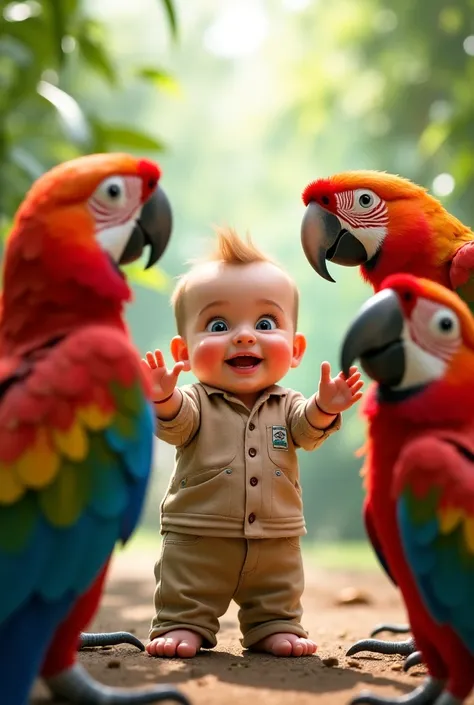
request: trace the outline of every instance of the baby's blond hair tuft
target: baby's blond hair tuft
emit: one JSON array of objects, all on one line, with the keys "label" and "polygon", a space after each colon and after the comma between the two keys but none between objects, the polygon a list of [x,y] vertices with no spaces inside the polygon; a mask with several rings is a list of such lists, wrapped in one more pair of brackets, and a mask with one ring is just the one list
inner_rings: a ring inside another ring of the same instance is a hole
[{"label": "baby's blond hair tuft", "polygon": [[256,262],[271,262],[272,260],[259,250],[253,243],[249,233],[246,234],[246,240],[242,239],[233,228],[215,227],[217,238],[216,248],[207,256],[205,261],[219,261],[228,264],[248,264]]},{"label": "baby's blond hair tuft", "polygon": [[[258,262],[268,262],[280,268],[279,265],[257,248],[253,242],[248,232],[244,241],[232,227],[214,227],[217,238],[215,248],[202,258],[189,261],[190,269],[178,278],[178,282],[171,296],[171,303],[174,310],[178,333],[183,336],[185,317],[184,305],[186,288],[191,273],[201,265],[211,262],[219,262],[230,265],[246,265]],[[296,317],[298,308],[298,293],[295,285],[295,301]]]}]

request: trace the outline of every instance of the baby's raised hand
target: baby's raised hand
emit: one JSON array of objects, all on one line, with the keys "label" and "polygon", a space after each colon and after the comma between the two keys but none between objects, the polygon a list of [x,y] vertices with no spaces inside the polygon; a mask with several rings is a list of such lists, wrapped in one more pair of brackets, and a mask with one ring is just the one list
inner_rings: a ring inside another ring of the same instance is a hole
[{"label": "baby's raised hand", "polygon": [[352,366],[349,371],[349,375],[346,379],[342,371],[335,377],[331,379],[331,370],[329,362],[323,362],[321,365],[321,373],[318,391],[316,397],[316,403],[320,410],[330,415],[342,412],[349,408],[362,397],[361,389],[363,385],[363,381],[359,380],[361,375],[356,366]]},{"label": "baby's raised hand", "polygon": [[177,362],[171,370],[167,369],[165,364],[163,355],[160,350],[155,350],[154,353],[146,352],[146,359],[142,359],[142,363],[151,380],[152,386],[153,401],[160,402],[172,396],[178,380],[179,374],[184,370],[185,362]]}]

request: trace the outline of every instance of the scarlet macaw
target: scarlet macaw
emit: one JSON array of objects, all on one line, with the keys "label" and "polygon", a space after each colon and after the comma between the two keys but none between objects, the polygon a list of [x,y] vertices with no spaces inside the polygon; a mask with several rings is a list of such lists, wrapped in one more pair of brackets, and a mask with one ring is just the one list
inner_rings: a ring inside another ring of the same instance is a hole
[{"label": "scarlet macaw", "polygon": [[26,705],[36,675],[42,677],[53,694],[82,705],[155,702],[169,698],[185,704],[187,699],[173,688],[158,686],[145,691],[127,691],[105,687],[94,681],[76,661],[79,635],[97,610],[111,554],[117,540],[126,541],[137,525],[150,475],[154,417],[138,354],[130,342],[124,319],[124,307],[132,294],[119,266],[139,258],[147,244],[151,247],[149,266],[161,256],[171,233],[171,212],[165,195],[158,185],[160,170],[156,164],[124,154],[89,155],[55,167],[35,182],[18,210],[5,248],[0,323],[0,669],[1,699],[6,705]]},{"label": "scarlet macaw", "polygon": [[[399,272],[405,272],[430,279],[456,291],[468,304],[474,313],[474,232],[447,211],[438,200],[428,194],[427,190],[407,179],[384,172],[355,170],[316,180],[305,187],[302,198],[306,208],[301,229],[302,245],[308,260],[318,274],[329,281],[334,281],[327,268],[327,261],[344,266],[359,266],[362,277],[377,291],[386,276]],[[387,642],[365,638],[353,645],[346,654],[351,655],[361,651],[409,654],[405,668],[420,662],[413,640]],[[408,626],[381,624],[373,630],[372,637],[384,630],[401,633],[410,631]]]},{"label": "scarlet macaw", "polygon": [[472,608],[472,592],[474,585],[474,372],[474,320],[466,304],[454,293],[432,281],[398,273],[389,277],[381,284],[380,291],[364,305],[346,333],[341,350],[341,368],[347,374],[355,359],[360,359],[363,369],[375,381],[366,398],[364,408],[368,429],[365,470],[365,517],[370,539],[402,593],[416,643],[421,650],[429,675],[424,685],[398,699],[380,698],[365,692],[353,700],[353,704],[388,705],[458,705],[467,698],[474,685],[474,612]]}]

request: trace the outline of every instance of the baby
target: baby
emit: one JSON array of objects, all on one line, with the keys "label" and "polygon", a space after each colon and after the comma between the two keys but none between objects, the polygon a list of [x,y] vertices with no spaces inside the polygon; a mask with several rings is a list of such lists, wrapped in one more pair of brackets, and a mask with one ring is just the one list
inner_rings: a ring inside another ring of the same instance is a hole
[{"label": "baby", "polygon": [[[171,342],[171,352],[176,364],[168,371],[161,352],[147,353],[145,364],[152,379],[159,438],[177,447],[176,466],[161,506],[162,551],[156,566],[155,614],[150,631],[150,656],[192,658],[200,648],[214,648],[220,619],[233,599],[238,605],[243,647],[283,656],[313,655],[317,647],[301,624],[304,580],[300,540],[305,531],[296,449],[314,450],[342,424],[340,414],[362,397],[360,374],[354,366],[346,380],[341,372],[332,379],[329,362],[322,362],[318,391],[307,400],[301,393],[276,385],[288,371],[300,364],[306,348],[305,337],[297,331],[298,291],[290,277],[251,243],[243,241],[231,230],[218,231],[217,249],[207,260],[195,264],[180,280],[172,296],[178,332]],[[199,382],[178,388],[177,383],[181,371],[192,371]]]}]

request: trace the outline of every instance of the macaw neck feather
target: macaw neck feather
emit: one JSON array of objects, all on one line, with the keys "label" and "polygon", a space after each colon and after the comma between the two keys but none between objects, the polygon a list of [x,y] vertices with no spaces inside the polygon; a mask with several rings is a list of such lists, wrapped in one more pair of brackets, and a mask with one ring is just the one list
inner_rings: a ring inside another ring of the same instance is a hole
[{"label": "macaw neck feather", "polygon": [[1,298],[0,343],[2,354],[29,350],[53,337],[65,335],[85,325],[103,324],[126,330],[123,314],[124,303],[131,299],[131,292],[125,280],[117,269],[101,253],[95,257],[72,247],[60,249],[54,260],[43,253],[28,257],[22,248],[13,243],[6,255],[4,269],[4,287]]},{"label": "macaw neck feather", "polygon": [[32,296],[26,296],[17,301],[16,305],[11,307],[5,307],[3,300],[0,310],[1,319],[0,326],[0,353],[5,354],[14,353],[23,354],[29,350],[34,349],[53,337],[66,335],[85,326],[98,324],[126,330],[122,306],[98,299],[88,299],[84,296],[78,296],[75,303],[71,296],[67,297],[70,308],[56,302],[50,298],[40,299],[31,304]]},{"label": "macaw neck feather", "polygon": [[367,393],[363,409],[363,414],[373,428],[376,424],[381,438],[385,435],[386,439],[395,439],[395,445],[401,443],[410,435],[432,430],[449,428],[460,429],[471,419],[465,410],[471,408],[474,397],[474,380],[469,380],[469,370],[460,370],[458,365],[458,379],[456,383],[446,379],[440,380],[427,385],[424,389],[401,401],[387,401],[381,400],[377,392],[377,385],[373,384]]}]

